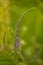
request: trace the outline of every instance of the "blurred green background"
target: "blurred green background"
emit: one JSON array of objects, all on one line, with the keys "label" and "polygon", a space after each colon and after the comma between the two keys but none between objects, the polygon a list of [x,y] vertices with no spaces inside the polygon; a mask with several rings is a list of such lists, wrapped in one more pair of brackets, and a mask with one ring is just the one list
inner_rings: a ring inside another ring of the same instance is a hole
[{"label": "blurred green background", "polygon": [[[0,61],[3,61],[5,62],[1,62],[3,63],[0,62],[0,64],[1,65],[12,65],[14,62],[14,65],[43,65],[43,0],[2,0],[2,3],[1,0],[0,1],[0,19],[2,18],[2,20],[0,20],[0,48],[1,49],[0,52]],[[20,38],[21,52],[22,55],[21,57],[21,55],[18,56],[18,59],[19,57],[18,63],[16,63],[17,59],[14,60],[14,58],[17,58],[15,54],[15,53],[11,55],[11,52],[15,51],[12,49],[14,49],[15,39],[16,31],[15,33],[16,27],[16,23],[17,25],[18,20],[22,13],[31,8],[34,7],[36,8],[34,9],[29,12],[23,17],[21,21],[21,25],[19,26],[20,34]],[[9,53],[7,56],[7,53],[6,53],[4,48],[2,50],[1,46],[4,47],[4,41],[3,42],[4,38],[3,36],[4,36],[3,32],[6,31],[5,36],[6,34],[6,44],[8,47],[8,49],[7,49]],[[3,60],[7,60],[5,59],[10,60],[11,60],[10,63],[12,60],[12,64],[10,64]],[[23,61],[22,59],[21,61],[22,56],[23,56],[23,59],[25,60]],[[3,2],[7,3],[4,5]],[[7,20],[8,23],[6,23]],[[5,6],[6,4],[6,8]],[[7,6],[8,4],[8,8]],[[24,62],[25,61],[25,63]]]}]

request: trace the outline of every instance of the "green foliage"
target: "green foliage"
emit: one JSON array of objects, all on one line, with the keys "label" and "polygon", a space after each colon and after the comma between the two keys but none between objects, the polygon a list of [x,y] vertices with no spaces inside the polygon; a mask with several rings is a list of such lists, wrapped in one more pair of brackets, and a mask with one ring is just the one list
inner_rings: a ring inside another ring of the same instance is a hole
[{"label": "green foliage", "polygon": [[[0,45],[1,45],[6,48],[1,49],[3,50],[1,51],[0,52],[0,65],[43,65],[43,0],[9,0],[10,6],[9,6],[10,20],[10,24],[8,25],[5,23],[0,23]],[[21,45],[20,50],[21,48],[20,52],[18,49],[14,48],[15,46],[15,40],[16,30],[15,32],[16,28],[16,24],[18,20],[18,19],[22,13],[26,11],[26,10],[32,8],[30,7],[35,7],[35,9],[30,11],[31,12],[29,12],[23,17],[21,21],[21,25],[19,26],[20,34],[20,47]],[[5,33],[6,43],[3,38],[4,38],[4,34],[2,33],[6,32]],[[0,9],[1,7],[3,11],[3,9],[2,5],[0,2]],[[4,44],[5,42],[6,44],[7,45]]]}]

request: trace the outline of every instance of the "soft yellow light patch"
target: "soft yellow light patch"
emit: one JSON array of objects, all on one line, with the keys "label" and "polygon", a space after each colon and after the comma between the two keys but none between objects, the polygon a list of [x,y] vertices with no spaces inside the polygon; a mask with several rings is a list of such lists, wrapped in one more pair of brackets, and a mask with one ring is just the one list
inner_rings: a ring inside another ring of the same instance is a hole
[{"label": "soft yellow light patch", "polygon": [[9,8],[9,1],[7,0],[0,0],[0,2],[2,5],[2,7],[0,7],[0,22],[4,22],[8,24],[10,23],[10,16],[8,8],[9,10],[8,6]]},{"label": "soft yellow light patch", "polygon": [[25,45],[27,43],[23,40],[22,40],[19,42],[23,45]]},{"label": "soft yellow light patch", "polygon": [[27,27],[26,26],[22,26],[22,30],[25,31],[27,31]]}]

